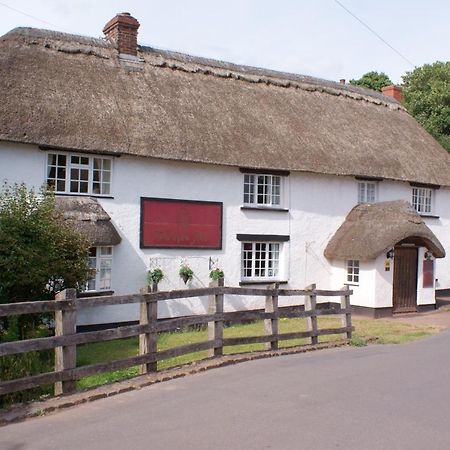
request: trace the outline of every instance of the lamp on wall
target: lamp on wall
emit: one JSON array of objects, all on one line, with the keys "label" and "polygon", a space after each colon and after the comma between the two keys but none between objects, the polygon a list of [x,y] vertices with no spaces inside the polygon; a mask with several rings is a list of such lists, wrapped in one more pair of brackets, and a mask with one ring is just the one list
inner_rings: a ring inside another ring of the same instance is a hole
[{"label": "lamp on wall", "polygon": [[433,253],[429,250],[424,253],[424,259],[427,260],[431,260],[433,257]]},{"label": "lamp on wall", "polygon": [[394,257],[394,249],[390,249],[386,254],[386,258],[389,259],[393,259]]}]

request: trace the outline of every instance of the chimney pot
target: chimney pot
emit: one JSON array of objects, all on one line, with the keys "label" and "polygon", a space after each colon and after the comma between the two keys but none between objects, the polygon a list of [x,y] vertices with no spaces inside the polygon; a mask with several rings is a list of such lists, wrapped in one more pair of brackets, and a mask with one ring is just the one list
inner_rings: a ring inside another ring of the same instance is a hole
[{"label": "chimney pot", "polygon": [[382,94],[393,98],[399,102],[401,103],[403,99],[403,97],[402,88],[398,86],[393,85],[389,85],[382,88]]},{"label": "chimney pot", "polygon": [[103,32],[110,41],[116,44],[120,55],[123,54],[137,56],[137,41],[138,29],[140,25],[138,21],[127,12],[123,12],[118,14],[105,25]]}]

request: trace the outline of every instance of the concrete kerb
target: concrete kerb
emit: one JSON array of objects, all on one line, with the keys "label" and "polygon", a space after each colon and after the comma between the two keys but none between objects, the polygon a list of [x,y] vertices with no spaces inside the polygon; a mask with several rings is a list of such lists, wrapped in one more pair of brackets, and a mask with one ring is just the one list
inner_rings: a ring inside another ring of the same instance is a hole
[{"label": "concrete kerb", "polygon": [[[0,427],[16,422],[35,417],[47,415],[56,411],[127,392],[140,389],[150,385],[202,372],[208,370],[252,360],[302,353],[324,349],[330,349],[349,345],[349,339],[313,345],[293,347],[276,350],[237,354],[207,359],[155,373],[143,375],[126,380],[104,385],[70,394],[13,406],[0,412]],[[372,338],[366,341],[371,342]]]}]

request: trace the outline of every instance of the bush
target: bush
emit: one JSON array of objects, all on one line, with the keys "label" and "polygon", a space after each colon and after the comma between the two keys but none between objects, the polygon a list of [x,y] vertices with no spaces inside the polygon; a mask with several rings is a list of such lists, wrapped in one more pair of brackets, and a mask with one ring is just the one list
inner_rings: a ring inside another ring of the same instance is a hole
[{"label": "bush", "polygon": [[[37,193],[33,190],[28,190],[24,184],[11,186],[5,184],[0,196],[0,303],[11,303],[52,299],[57,291],[70,287],[82,286],[90,276],[87,256],[90,243],[74,229],[71,223],[67,221],[55,209],[55,203],[53,193],[43,190]],[[51,314],[34,314],[0,319],[0,342],[34,338],[51,334],[48,325],[51,321]],[[0,379],[4,380],[18,378],[42,371],[51,370],[53,355],[51,352],[32,352],[25,354],[3,357],[0,366]],[[30,396],[31,392],[7,395],[8,401],[20,401]]]},{"label": "bush", "polygon": [[[45,372],[53,371],[54,365],[54,354],[52,349],[38,352],[36,351],[22,354],[10,355],[2,357],[2,363],[0,366],[0,378],[2,381],[11,380]],[[0,396],[0,408],[19,402],[23,402],[36,399],[43,395],[52,393],[52,386],[48,385]]]},{"label": "bush", "polygon": [[[84,284],[89,277],[90,271],[87,258],[89,243],[85,238],[75,231],[70,222],[66,221],[55,209],[55,203],[53,193],[43,190],[38,194],[33,190],[29,190],[23,185],[5,186],[0,195],[0,271],[2,275],[0,281],[0,303],[12,303],[26,301],[36,301],[54,298],[55,293],[59,290]],[[17,324],[17,338],[24,339],[32,332],[37,324],[42,323],[42,316],[37,321],[29,316],[21,316]],[[0,326],[0,330],[5,329],[12,333],[11,326],[4,322]]]}]

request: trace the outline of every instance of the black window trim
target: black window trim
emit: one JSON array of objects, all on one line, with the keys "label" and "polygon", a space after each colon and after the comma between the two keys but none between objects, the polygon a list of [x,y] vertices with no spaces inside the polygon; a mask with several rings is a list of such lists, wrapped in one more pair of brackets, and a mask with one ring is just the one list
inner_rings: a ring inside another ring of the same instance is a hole
[{"label": "black window trim", "polygon": [[236,237],[238,241],[243,242],[287,242],[291,240],[289,235],[257,234],[237,234]]},{"label": "black window trim", "polygon": [[270,169],[266,169],[250,168],[240,167],[239,170],[242,173],[267,175],[284,176],[289,176],[291,171],[285,170]]},{"label": "black window trim", "polygon": [[441,186],[440,185],[421,183],[415,182],[411,182],[409,183],[411,187],[424,188],[435,190],[440,189]]},{"label": "black window trim", "polygon": [[364,176],[355,176],[354,178],[359,181],[374,182],[380,182],[384,180],[384,179],[380,177]]}]

